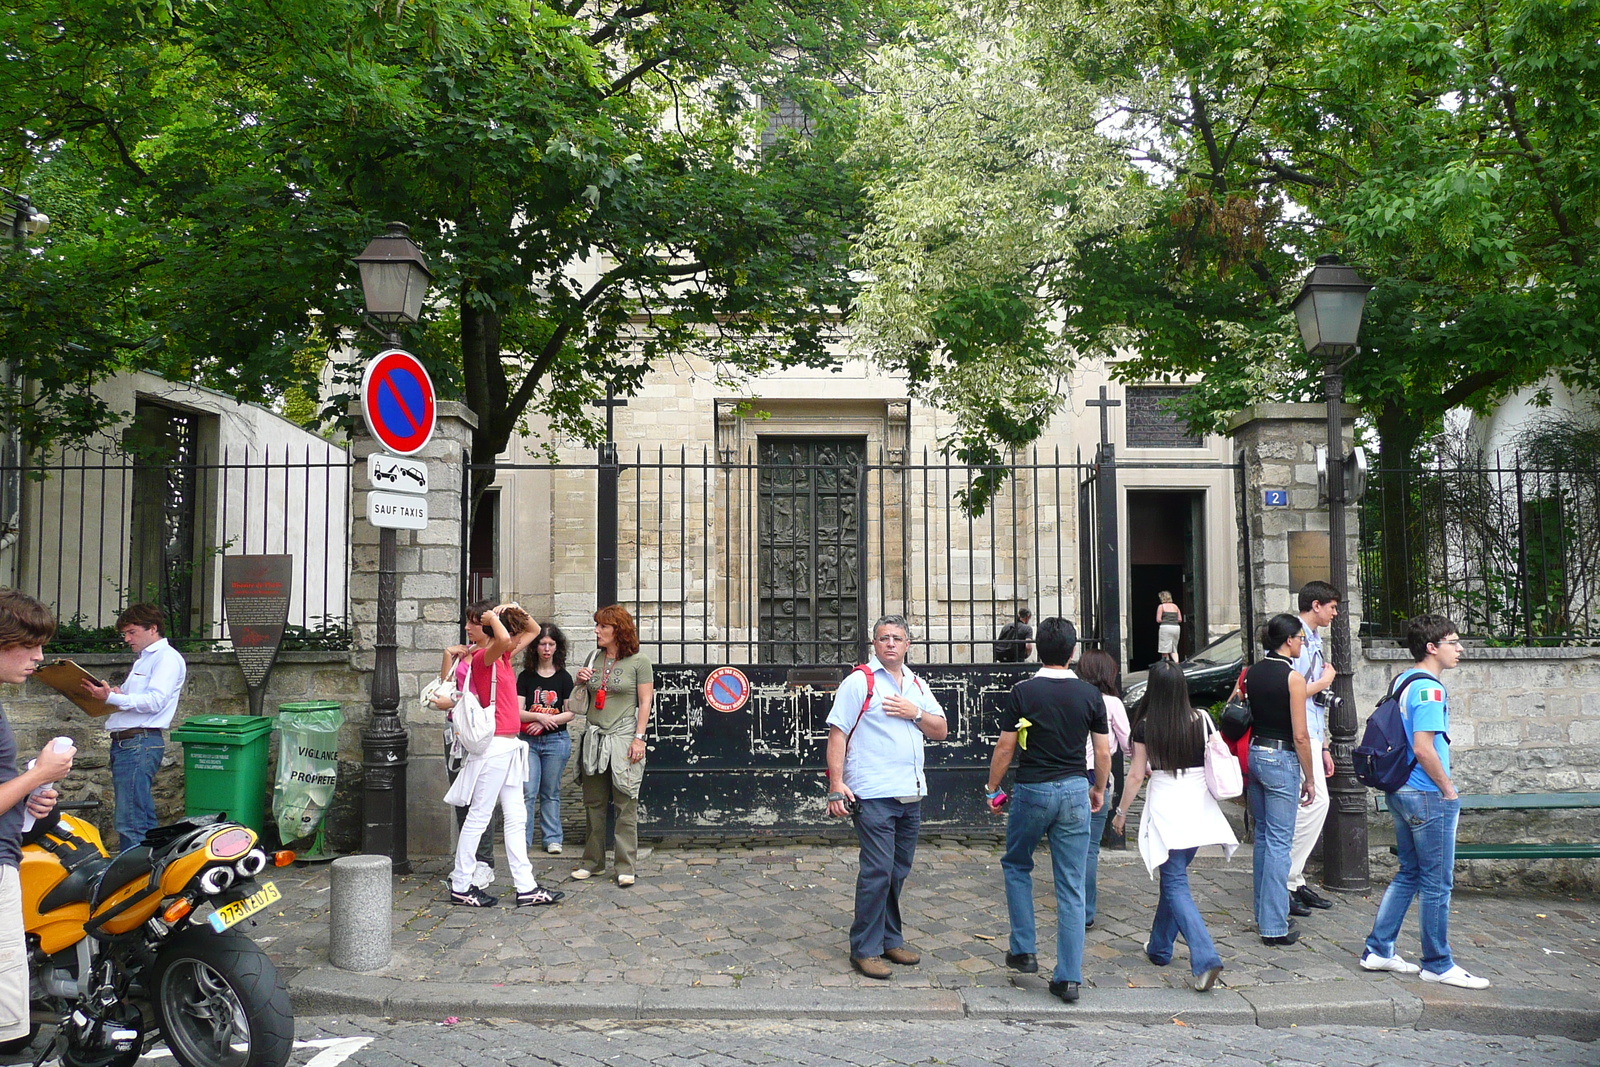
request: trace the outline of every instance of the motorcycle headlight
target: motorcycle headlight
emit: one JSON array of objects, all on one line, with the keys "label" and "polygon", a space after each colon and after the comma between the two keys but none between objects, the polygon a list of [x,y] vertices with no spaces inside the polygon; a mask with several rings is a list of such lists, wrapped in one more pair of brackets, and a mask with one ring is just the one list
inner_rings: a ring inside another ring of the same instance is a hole
[{"label": "motorcycle headlight", "polygon": [[258,874],[267,866],[268,858],[263,851],[257,849],[252,851],[242,858],[235,864],[235,868],[241,876],[248,878],[253,877]]},{"label": "motorcycle headlight", "polygon": [[205,872],[200,879],[201,888],[208,894],[216,894],[228,888],[234,883],[235,877],[234,870],[229,867],[213,867]]}]

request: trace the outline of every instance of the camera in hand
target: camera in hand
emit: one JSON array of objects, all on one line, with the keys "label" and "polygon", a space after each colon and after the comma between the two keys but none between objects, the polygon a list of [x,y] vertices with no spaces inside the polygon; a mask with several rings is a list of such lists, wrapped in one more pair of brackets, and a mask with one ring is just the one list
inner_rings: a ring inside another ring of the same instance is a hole
[{"label": "camera in hand", "polygon": [[1344,702],[1343,698],[1329,690],[1325,690],[1313,696],[1313,702],[1326,711],[1331,713],[1341,707]]}]

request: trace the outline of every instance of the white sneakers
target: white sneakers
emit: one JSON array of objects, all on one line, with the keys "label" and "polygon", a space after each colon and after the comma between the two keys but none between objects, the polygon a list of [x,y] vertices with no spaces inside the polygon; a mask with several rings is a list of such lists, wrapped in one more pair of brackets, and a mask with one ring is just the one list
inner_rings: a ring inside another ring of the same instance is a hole
[{"label": "white sneakers", "polygon": [[1369,951],[1360,959],[1360,965],[1364,970],[1373,971],[1386,971],[1401,974],[1417,974],[1421,967],[1404,960],[1398,953],[1389,957],[1381,957]]},{"label": "white sneakers", "polygon": [[1447,985],[1467,989],[1484,989],[1490,986],[1489,980],[1471,974],[1457,964],[1447,971],[1439,974],[1426,971],[1422,972],[1422,981]]},{"label": "white sneakers", "polygon": [[586,880],[593,877],[594,871],[586,867],[580,867],[572,871],[570,877],[576,880]]},{"label": "white sneakers", "polygon": [[563,851],[563,847],[561,843],[557,842],[552,842],[545,846],[546,853],[552,855],[561,855]]},{"label": "white sneakers", "polygon": [[486,889],[496,881],[495,869],[479,860],[471,878],[471,885],[481,889]]},{"label": "white sneakers", "polygon": [[1490,986],[1489,980],[1471,974],[1457,964],[1444,973],[1425,972],[1417,965],[1404,960],[1398,953],[1389,957],[1383,957],[1369,951],[1361,957],[1360,966],[1366,971],[1384,971],[1408,975],[1420,973],[1423,981],[1468,989],[1484,989]]}]

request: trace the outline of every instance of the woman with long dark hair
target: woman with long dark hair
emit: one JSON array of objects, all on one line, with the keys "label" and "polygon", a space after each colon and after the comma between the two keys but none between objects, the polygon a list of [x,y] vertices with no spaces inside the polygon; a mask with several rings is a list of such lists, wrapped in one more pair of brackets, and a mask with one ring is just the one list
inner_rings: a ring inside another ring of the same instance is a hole
[{"label": "woman with long dark hair", "polygon": [[563,833],[560,815],[560,782],[573,745],[567,725],[575,715],[564,707],[574,688],[573,678],[566,670],[567,638],[554,623],[545,623],[526,653],[524,670],[518,677],[517,688],[522,704],[522,735],[529,748],[529,777],[523,788],[527,815],[526,840],[531,850],[537,821],[546,853],[560,855],[563,847]]},{"label": "woman with long dark hair", "polygon": [[582,865],[571,873],[574,879],[584,880],[605,869],[607,806],[615,804],[615,860],[617,885],[625,888],[636,884],[635,857],[637,849],[637,807],[646,754],[646,730],[651,714],[654,690],[652,662],[640,652],[639,635],[632,616],[621,605],[609,605],[594,613],[597,651],[577,673],[572,710],[586,714],[586,727],[580,743],[579,768],[586,813],[587,833]]},{"label": "woman with long dark hair", "polygon": [[521,789],[528,776],[528,747],[519,740],[521,721],[512,662],[512,654],[529,644],[537,631],[531,617],[516,604],[495,605],[494,601],[481,601],[468,608],[464,626],[471,643],[463,690],[470,686],[477,700],[494,715],[494,735],[483,753],[469,753],[444,799],[448,803],[469,808],[458,838],[455,867],[451,875],[451,904],[470,907],[493,907],[497,901],[473,883],[479,840],[488,827],[496,806],[501,809],[508,862],[515,888],[517,907],[555,904],[563,895],[538,886],[527,853],[523,826],[526,811]]},{"label": "woman with long dark hair", "polygon": [[1262,629],[1261,644],[1267,654],[1247,671],[1244,689],[1249,694],[1252,722],[1249,762],[1248,802],[1256,827],[1253,855],[1254,911],[1262,943],[1275,947],[1295,944],[1299,935],[1290,921],[1287,881],[1298,806],[1313,802],[1315,795],[1306,712],[1306,681],[1293,665],[1304,641],[1304,625],[1297,615],[1282,613],[1271,617]]},{"label": "woman with long dark hair", "polygon": [[1200,847],[1219,845],[1230,859],[1239,841],[1206,784],[1203,767],[1207,714],[1192,707],[1186,681],[1177,665],[1164,659],[1152,665],[1140,717],[1130,732],[1133,754],[1125,795],[1117,807],[1112,826],[1121,831],[1148,770],[1151,784],[1139,827],[1139,848],[1151,877],[1160,872],[1159,901],[1144,952],[1152,963],[1160,967],[1171,963],[1176,936],[1181,933],[1189,948],[1193,989],[1202,992],[1211,989],[1224,966],[1192,895],[1187,870]]},{"label": "woman with long dark hair", "polygon": [[[1097,880],[1098,860],[1102,837],[1113,808],[1120,796],[1125,769],[1124,756],[1131,753],[1129,737],[1130,726],[1126,709],[1120,697],[1118,664],[1111,655],[1099,649],[1087,649],[1080,655],[1077,671],[1079,678],[1098,689],[1103,696],[1113,745],[1112,772],[1115,789],[1108,794],[1099,811],[1091,814],[1089,847],[1085,871],[1085,929],[1094,927],[1097,911]],[[1093,767],[1092,738],[1086,753],[1087,766]]]}]

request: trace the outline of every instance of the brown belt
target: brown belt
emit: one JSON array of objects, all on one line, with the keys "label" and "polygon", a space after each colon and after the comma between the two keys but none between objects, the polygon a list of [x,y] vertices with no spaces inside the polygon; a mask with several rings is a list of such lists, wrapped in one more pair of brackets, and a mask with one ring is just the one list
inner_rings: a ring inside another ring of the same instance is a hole
[{"label": "brown belt", "polygon": [[129,729],[110,731],[109,735],[112,740],[124,740],[144,735],[160,735],[162,730],[155,728],[129,728]]}]

